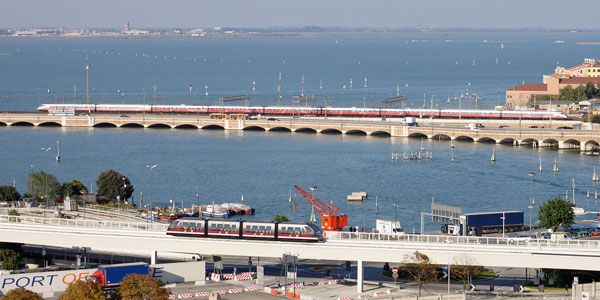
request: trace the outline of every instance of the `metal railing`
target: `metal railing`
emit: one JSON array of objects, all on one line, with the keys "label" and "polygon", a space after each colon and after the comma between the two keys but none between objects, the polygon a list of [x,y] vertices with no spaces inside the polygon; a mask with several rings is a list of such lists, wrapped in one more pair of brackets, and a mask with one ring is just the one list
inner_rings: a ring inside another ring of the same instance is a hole
[{"label": "metal railing", "polygon": [[169,225],[168,224],[136,222],[120,222],[101,220],[68,219],[56,218],[47,218],[31,216],[16,216],[0,215],[0,223],[12,223],[46,225],[56,226],[73,227],[98,228],[126,230],[136,230],[159,231],[165,232]]},{"label": "metal railing", "polygon": [[600,241],[596,240],[578,240],[566,239],[562,240],[536,239],[513,237],[484,237],[462,236],[438,235],[395,234],[370,233],[358,232],[327,232],[326,236],[328,240],[369,241],[401,243],[447,244],[460,245],[477,245],[500,246],[540,248],[557,248],[580,249],[600,249]]}]

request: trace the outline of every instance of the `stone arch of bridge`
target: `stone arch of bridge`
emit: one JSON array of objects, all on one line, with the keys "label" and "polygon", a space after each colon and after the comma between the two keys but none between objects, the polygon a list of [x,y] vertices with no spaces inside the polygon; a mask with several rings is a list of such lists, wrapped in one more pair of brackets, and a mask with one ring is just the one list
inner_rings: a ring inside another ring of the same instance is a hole
[{"label": "stone arch of bridge", "polygon": [[34,124],[29,122],[23,121],[18,121],[20,122],[16,122],[11,125],[12,126],[34,126]]},{"label": "stone arch of bridge", "polygon": [[408,135],[408,137],[415,138],[428,138],[428,136],[427,135],[420,132],[413,132]]},{"label": "stone arch of bridge", "polygon": [[195,125],[191,124],[180,124],[174,127],[177,129],[197,129],[199,128]]},{"label": "stone arch of bridge", "polygon": [[572,139],[568,139],[563,142],[564,144],[568,144],[570,145],[579,147],[581,144],[582,143],[578,140]]},{"label": "stone arch of bridge", "polygon": [[389,132],[385,131],[375,131],[370,134],[373,136],[382,136],[380,137],[388,136],[388,137],[392,135]]},{"label": "stone arch of bridge", "polygon": [[201,129],[212,130],[224,130],[225,128],[223,126],[211,124],[212,125],[206,125],[202,127],[201,128]]},{"label": "stone arch of bridge", "polygon": [[266,128],[260,126],[254,125],[250,126],[248,126],[243,128],[244,131],[266,131]]},{"label": "stone arch of bridge", "polygon": [[581,148],[585,151],[595,151],[599,149],[600,149],[600,143],[594,140],[587,140],[589,141],[582,142],[583,147]]},{"label": "stone arch of bridge", "polygon": [[367,132],[363,131],[364,130],[355,129],[351,129],[346,132],[346,134],[351,135],[368,135]]},{"label": "stone arch of bridge", "polygon": [[106,128],[115,127],[119,127],[116,124],[108,122],[99,122],[101,123],[94,124],[93,127]]},{"label": "stone arch of bridge", "polygon": [[269,132],[270,131],[281,132],[289,132],[293,131],[289,128],[281,126],[276,127],[270,128]]},{"label": "stone arch of bridge", "polygon": [[46,127],[61,127],[62,125],[60,123],[51,121],[49,121],[41,123],[37,126]]},{"label": "stone arch of bridge", "polygon": [[496,140],[494,138],[488,137],[480,137],[478,140],[479,143],[496,143]]},{"label": "stone arch of bridge", "polygon": [[464,135],[460,135],[455,138],[455,140],[460,141],[474,141],[474,138],[469,136]]},{"label": "stone arch of bridge", "polygon": [[141,124],[137,123],[127,123],[123,124],[119,127],[126,128],[141,128],[145,127]]},{"label": "stone arch of bridge", "polygon": [[432,136],[432,139],[445,140],[449,140],[452,138],[448,135],[444,134],[437,134]]},{"label": "stone arch of bridge", "polygon": [[159,129],[170,129],[171,127],[172,126],[162,123],[153,123],[155,124],[151,124],[146,128]]},{"label": "stone arch of bridge", "polygon": [[308,133],[317,133],[317,130],[313,129],[314,128],[303,127],[301,128],[299,128],[295,130],[295,132]]},{"label": "stone arch of bridge", "polygon": [[321,133],[326,134],[342,134],[342,131],[341,131],[337,129],[331,128],[326,128],[328,129],[323,129],[321,132]]},{"label": "stone arch of bridge", "polygon": [[500,139],[500,142],[498,143],[505,144],[513,144],[515,140],[516,139],[508,137],[506,138]]}]

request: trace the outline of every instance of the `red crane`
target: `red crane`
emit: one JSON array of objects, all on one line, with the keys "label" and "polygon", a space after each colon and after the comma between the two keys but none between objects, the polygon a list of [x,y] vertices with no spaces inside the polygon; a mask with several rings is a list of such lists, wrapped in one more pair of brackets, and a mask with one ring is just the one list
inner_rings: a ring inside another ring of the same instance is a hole
[{"label": "red crane", "polygon": [[296,185],[295,187],[305,198],[311,205],[321,216],[321,226],[327,231],[342,231],[344,227],[348,225],[348,216],[343,213],[339,208],[327,202],[322,200],[316,196],[307,192]]}]

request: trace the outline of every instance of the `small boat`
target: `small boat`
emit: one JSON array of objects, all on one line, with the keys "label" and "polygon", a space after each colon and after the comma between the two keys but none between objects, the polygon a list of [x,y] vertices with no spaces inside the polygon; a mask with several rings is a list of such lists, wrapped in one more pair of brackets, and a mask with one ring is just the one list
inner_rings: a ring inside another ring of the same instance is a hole
[{"label": "small boat", "polygon": [[224,209],[221,205],[207,205],[205,209],[201,212],[202,216],[215,217],[225,218],[229,217],[230,214],[228,210]]},{"label": "small boat", "polygon": [[594,168],[592,179],[593,182],[597,182],[599,181],[599,177],[596,171],[595,165]]},{"label": "small boat", "polygon": [[182,215],[178,213],[171,210],[161,210],[163,211],[159,211],[158,216],[159,219],[168,220],[174,220],[179,218],[183,216]]}]

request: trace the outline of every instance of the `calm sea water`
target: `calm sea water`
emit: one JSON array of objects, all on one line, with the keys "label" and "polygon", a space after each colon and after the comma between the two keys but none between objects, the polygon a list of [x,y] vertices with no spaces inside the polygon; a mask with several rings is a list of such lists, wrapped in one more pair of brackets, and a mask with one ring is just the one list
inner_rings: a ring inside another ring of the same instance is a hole
[{"label": "calm sea water", "polygon": [[[577,204],[587,210],[598,211],[598,202],[586,201],[586,192],[598,190],[590,179],[598,157],[580,156],[579,152],[496,146],[497,163],[489,162],[493,144],[456,143],[455,163],[450,163],[450,149],[447,141],[425,141],[426,150],[434,153],[433,161],[393,162],[390,157],[391,152],[417,152],[422,140],[414,139],[295,133],[231,132],[204,130],[114,129],[108,128],[85,129],[0,127],[0,136],[5,143],[0,149],[2,164],[0,184],[15,184],[20,191],[25,191],[26,178],[31,166],[36,170],[45,169],[45,156],[39,147],[54,147],[60,140],[62,161],[58,165],[54,160],[55,151],[49,153],[48,169],[62,181],[80,178],[89,188],[102,170],[113,168],[129,177],[134,185],[136,203],[142,190],[145,202],[149,202],[150,182],[147,164],[158,164],[153,174],[153,202],[166,206],[171,198],[179,204],[182,199],[189,205],[194,202],[197,186],[202,204],[214,202],[238,202],[243,193],[246,202],[258,208],[254,219],[271,219],[277,212],[297,221],[306,221],[311,207],[297,192],[292,192],[298,213],[293,213],[288,204],[289,191],[295,183],[307,189],[310,184],[318,186],[317,195],[332,201],[349,215],[351,225],[373,226],[375,217],[375,196],[379,197],[379,217],[394,218],[393,204],[398,202],[397,217],[407,229],[418,228],[421,211],[428,211],[432,196],[439,203],[461,206],[465,212],[500,210],[528,210],[530,186],[528,172],[537,171],[541,155],[545,172],[534,177],[533,188],[537,205],[552,196],[563,195],[575,178]],[[540,82],[542,74],[553,72],[555,65],[572,66],[597,53],[598,46],[577,45],[576,41],[593,41],[595,36],[582,34],[472,34],[424,35],[390,38],[246,39],[216,40],[0,40],[0,52],[11,52],[0,59],[0,110],[32,110],[42,103],[79,101],[85,96],[85,63],[91,64],[90,81],[93,102],[123,102],[122,91],[126,103],[143,103],[144,90],[148,99],[152,98],[152,86],[156,84],[159,103],[215,104],[219,97],[248,93],[256,104],[273,105],[277,94],[277,85],[281,85],[285,104],[302,90],[301,77],[305,77],[304,92],[332,100],[336,106],[363,106],[366,98],[380,99],[395,95],[397,84],[413,108],[422,105],[424,92],[429,104],[432,94],[441,107],[456,107],[457,103],[446,104],[446,99],[468,89],[483,97],[479,107],[493,107],[497,102],[497,92],[525,82]],[[345,196],[354,191],[367,191],[370,197],[363,203],[347,203]],[[555,157],[561,170],[557,175],[550,173]],[[73,85],[77,85],[77,99],[73,100]],[[475,102],[467,102],[466,107],[475,107]],[[204,96],[206,84],[210,96]],[[439,227],[430,223],[429,229]]]}]

